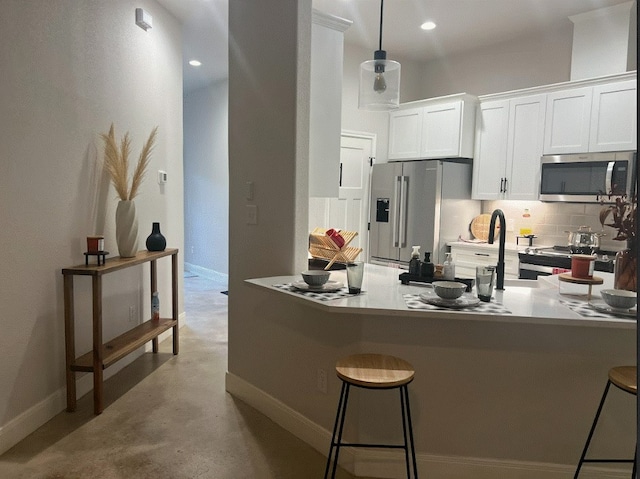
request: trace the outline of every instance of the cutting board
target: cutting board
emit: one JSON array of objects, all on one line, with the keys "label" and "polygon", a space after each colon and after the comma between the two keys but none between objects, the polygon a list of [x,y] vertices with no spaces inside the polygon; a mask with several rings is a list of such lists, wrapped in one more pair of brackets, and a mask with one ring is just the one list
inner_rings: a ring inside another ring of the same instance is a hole
[{"label": "cutting board", "polygon": [[[472,221],[470,227],[471,232],[474,237],[483,241],[487,241],[488,240],[491,215],[489,214],[482,214],[475,217]],[[497,238],[499,231],[499,224],[496,224],[494,231],[494,237]]]}]

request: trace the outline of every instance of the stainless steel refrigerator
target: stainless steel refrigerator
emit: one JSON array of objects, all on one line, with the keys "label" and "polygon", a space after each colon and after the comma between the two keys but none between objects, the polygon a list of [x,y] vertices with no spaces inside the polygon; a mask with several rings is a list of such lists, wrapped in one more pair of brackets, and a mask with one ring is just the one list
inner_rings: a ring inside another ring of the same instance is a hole
[{"label": "stainless steel refrigerator", "polygon": [[405,162],[394,162],[374,165],[372,169],[371,188],[369,245],[369,261],[374,264],[391,265],[407,268],[413,245],[420,245],[421,261],[425,252],[431,252],[431,259],[434,264],[443,263],[447,249],[447,243],[470,237],[469,226],[473,218],[482,212],[480,201],[471,200],[472,160],[421,160]]}]

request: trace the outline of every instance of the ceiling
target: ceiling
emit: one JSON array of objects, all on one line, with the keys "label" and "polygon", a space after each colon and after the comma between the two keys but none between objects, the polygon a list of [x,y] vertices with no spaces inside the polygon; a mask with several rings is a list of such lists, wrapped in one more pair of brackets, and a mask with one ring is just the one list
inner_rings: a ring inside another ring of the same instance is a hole
[{"label": "ceiling", "polygon": [[[569,16],[623,3],[630,0],[387,0],[384,6],[383,47],[391,58],[425,61],[438,57],[451,55],[532,34],[563,24],[570,25]],[[228,50],[227,46],[228,0],[156,0],[184,23],[184,79],[186,91],[227,76]],[[345,32],[345,42],[370,49],[372,53],[378,46],[380,3],[374,0],[312,0],[315,9],[351,20],[354,24]],[[422,31],[419,26],[428,19],[437,23],[437,28],[430,31]],[[197,58],[204,64],[196,69],[186,63],[192,58]]]}]

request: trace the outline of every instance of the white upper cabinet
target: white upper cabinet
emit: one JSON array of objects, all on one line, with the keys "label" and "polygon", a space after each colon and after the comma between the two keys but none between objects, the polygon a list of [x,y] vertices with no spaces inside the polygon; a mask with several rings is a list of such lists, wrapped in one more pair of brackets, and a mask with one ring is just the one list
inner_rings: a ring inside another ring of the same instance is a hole
[{"label": "white upper cabinet", "polygon": [[461,147],[461,124],[463,101],[457,101],[443,104],[428,106],[423,109],[422,118],[421,147],[421,157],[426,158],[451,157],[457,157],[462,156],[460,149]]},{"label": "white upper cabinet", "polygon": [[540,158],[542,154],[546,103],[545,95],[532,95],[527,97],[481,102],[477,121],[476,144],[472,193],[472,199],[488,200],[495,199],[526,200],[537,200],[539,193],[539,180]]},{"label": "white upper cabinet", "polygon": [[473,166],[472,198],[486,200],[503,198],[503,194],[507,157],[507,148],[509,109],[509,100],[499,100],[495,101],[481,102],[478,112],[476,124],[476,145]]},{"label": "white upper cabinet", "polygon": [[540,160],[543,150],[543,143],[545,122],[546,100],[546,95],[535,95],[527,97],[510,100],[509,127],[507,153],[507,166],[505,192],[508,199],[515,200],[537,200],[539,196]]},{"label": "white upper cabinet", "polygon": [[462,157],[471,158],[473,154],[475,127],[475,111],[477,102],[477,98],[464,94],[419,101],[401,105],[400,109],[390,113],[389,142],[389,160],[452,158]]},{"label": "white upper cabinet", "polygon": [[314,10],[312,20],[310,80],[309,169],[309,197],[338,197],[339,191],[341,124],[343,60],[343,32],[351,25],[351,21],[324,14]]},{"label": "white upper cabinet", "polygon": [[423,112],[422,108],[413,108],[407,109],[397,110],[390,113],[389,152],[389,159],[414,159],[419,157],[421,145],[421,138],[422,116]]},{"label": "white upper cabinet", "polygon": [[586,87],[564,91],[552,92],[547,95],[547,106],[548,116],[546,121],[544,154],[582,153],[588,151],[592,93],[592,87]]},{"label": "white upper cabinet", "polygon": [[558,154],[635,150],[637,143],[636,134],[637,130],[636,105],[637,79],[622,81],[604,82],[600,84],[551,92],[547,96],[547,117],[545,131],[544,155]]},{"label": "white upper cabinet", "polygon": [[593,88],[592,105],[589,142],[589,152],[599,152],[636,150],[637,144],[637,116],[636,111],[637,81],[626,81],[610,84],[600,85]]}]

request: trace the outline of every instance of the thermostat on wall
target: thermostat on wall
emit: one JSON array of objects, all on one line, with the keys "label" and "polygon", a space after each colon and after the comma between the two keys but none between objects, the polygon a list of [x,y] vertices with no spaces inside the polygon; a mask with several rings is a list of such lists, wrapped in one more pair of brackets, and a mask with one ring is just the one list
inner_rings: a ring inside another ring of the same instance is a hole
[{"label": "thermostat on wall", "polygon": [[167,172],[166,172],[162,170],[158,170],[158,183],[161,184],[165,184],[167,181],[167,176],[168,178]]}]

